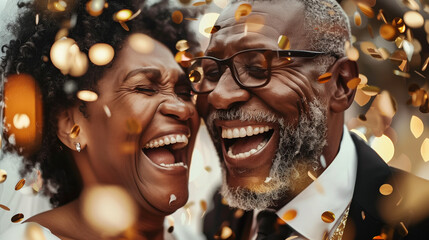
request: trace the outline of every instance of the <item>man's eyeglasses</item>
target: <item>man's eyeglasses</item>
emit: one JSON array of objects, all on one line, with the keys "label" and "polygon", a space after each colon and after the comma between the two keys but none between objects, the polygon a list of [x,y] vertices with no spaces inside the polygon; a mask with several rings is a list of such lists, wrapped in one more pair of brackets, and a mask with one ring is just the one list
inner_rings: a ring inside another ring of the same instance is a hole
[{"label": "man's eyeglasses", "polygon": [[259,49],[248,49],[236,53],[230,57],[225,59],[219,59],[211,56],[199,57],[193,59],[192,64],[188,70],[189,78],[194,92],[199,94],[208,93],[214,90],[220,78],[228,67],[230,70],[233,78],[238,85],[244,89],[262,87],[268,84],[271,78],[271,70],[279,67],[283,67],[295,60],[293,58],[313,58],[322,55],[330,54],[325,52],[294,50],[281,50]]}]

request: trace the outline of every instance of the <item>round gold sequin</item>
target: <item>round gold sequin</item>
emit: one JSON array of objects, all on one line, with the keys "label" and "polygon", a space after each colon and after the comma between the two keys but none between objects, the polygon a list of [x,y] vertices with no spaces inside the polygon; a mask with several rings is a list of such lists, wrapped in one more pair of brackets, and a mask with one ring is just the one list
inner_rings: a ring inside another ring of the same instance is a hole
[{"label": "round gold sequin", "polygon": [[24,216],[22,213],[19,213],[15,215],[11,218],[11,220],[13,223],[17,223],[23,220]]},{"label": "round gold sequin", "polygon": [[101,9],[100,7],[99,4],[105,1],[92,0],[90,1],[88,1],[86,5],[86,11],[92,16],[96,17],[102,14],[104,6],[104,4],[101,5]]},{"label": "round gold sequin", "polygon": [[0,208],[1,208],[7,211],[10,211],[10,209],[6,206],[2,204],[0,204]]},{"label": "round gold sequin", "polygon": [[252,10],[252,6],[251,5],[247,3],[242,3],[244,4],[239,5],[237,9],[236,8],[235,17],[236,21],[239,21],[241,17],[242,17],[246,16],[250,14]]},{"label": "round gold sequin", "polygon": [[172,21],[177,24],[180,24],[183,20],[183,15],[181,11],[177,10],[173,12],[171,18],[172,16]]},{"label": "round gold sequin", "polygon": [[279,48],[285,50],[289,50],[290,48],[290,41],[288,37],[284,35],[280,35],[282,36],[279,36],[278,40],[278,44]]},{"label": "round gold sequin", "polygon": [[189,45],[187,40],[179,40],[176,44],[176,46],[175,46],[178,51],[185,51],[189,49]]},{"label": "round gold sequin", "polygon": [[233,233],[232,229],[227,226],[224,226],[221,231],[220,238],[221,239],[229,239],[233,234]]},{"label": "round gold sequin", "polygon": [[92,102],[97,100],[98,99],[98,95],[94,92],[89,90],[82,90],[78,92],[77,91],[77,96],[80,100],[88,102]]},{"label": "round gold sequin", "polygon": [[20,190],[24,185],[25,183],[25,179],[22,179],[16,184],[15,189],[16,191]]},{"label": "round gold sequin", "polygon": [[335,214],[330,211],[326,211],[321,215],[321,219],[326,223],[332,223],[335,219]]},{"label": "round gold sequin", "polygon": [[361,79],[359,78],[354,78],[352,79],[347,82],[347,87],[351,89],[355,89],[359,84],[361,81]]},{"label": "round gold sequin", "polygon": [[377,95],[380,91],[380,88],[379,88],[375,86],[372,86],[368,85],[361,88],[362,92],[369,96],[373,96]]},{"label": "round gold sequin", "polygon": [[332,77],[332,73],[328,72],[326,73],[325,73],[320,76],[319,75],[318,82],[320,83],[324,83],[328,82],[331,78]]},{"label": "round gold sequin", "polygon": [[115,53],[113,47],[108,44],[102,43],[98,43],[91,46],[88,52],[88,55],[92,63],[96,65],[101,66],[105,65],[111,62],[114,57]]},{"label": "round gold sequin", "polygon": [[380,186],[379,190],[381,194],[386,196],[390,195],[393,191],[393,187],[389,184],[384,184]]},{"label": "round gold sequin", "polygon": [[379,33],[380,31],[380,34],[384,39],[388,41],[392,41],[396,39],[398,37],[399,33],[399,32],[396,28],[389,24],[383,24],[380,28]]},{"label": "round gold sequin", "polygon": [[297,211],[293,209],[287,211],[283,214],[282,219],[287,222],[288,221],[290,221],[294,219],[297,215]]},{"label": "round gold sequin", "polygon": [[419,12],[415,11],[409,11],[405,13],[403,17],[404,22],[411,28],[419,28],[423,26],[424,24],[424,19],[422,15]]},{"label": "round gold sequin", "polygon": [[133,14],[131,10],[127,9],[123,9],[119,11],[114,14],[114,20],[120,22],[124,22],[128,20],[132,15]]},{"label": "round gold sequin", "polygon": [[69,135],[70,137],[70,138],[74,139],[75,138],[79,135],[80,131],[80,128],[78,124],[75,124],[72,128]]},{"label": "round gold sequin", "polygon": [[366,3],[358,2],[357,5],[358,7],[362,12],[363,13],[368,17],[370,18],[374,18],[375,15],[373,9],[368,5]]},{"label": "round gold sequin", "polygon": [[153,39],[147,35],[140,33],[133,33],[128,39],[128,41],[130,45],[133,50],[139,53],[146,54],[150,53],[154,50],[155,46],[155,43]]}]

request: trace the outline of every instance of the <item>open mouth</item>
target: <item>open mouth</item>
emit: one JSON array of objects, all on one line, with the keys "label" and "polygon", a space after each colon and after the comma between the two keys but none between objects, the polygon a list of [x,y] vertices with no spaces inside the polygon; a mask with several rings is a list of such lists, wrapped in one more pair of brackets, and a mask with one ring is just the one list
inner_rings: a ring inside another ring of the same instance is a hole
[{"label": "open mouth", "polygon": [[240,160],[245,159],[257,154],[263,150],[273,135],[274,131],[273,127],[266,125],[250,125],[237,128],[231,128],[223,126],[221,127],[223,143],[224,143],[224,149],[228,157],[235,160]]},{"label": "open mouth", "polygon": [[154,163],[161,167],[166,168],[182,168],[189,169],[186,161],[186,147],[188,144],[188,137],[183,134],[169,134],[150,140],[142,149],[143,153]]}]

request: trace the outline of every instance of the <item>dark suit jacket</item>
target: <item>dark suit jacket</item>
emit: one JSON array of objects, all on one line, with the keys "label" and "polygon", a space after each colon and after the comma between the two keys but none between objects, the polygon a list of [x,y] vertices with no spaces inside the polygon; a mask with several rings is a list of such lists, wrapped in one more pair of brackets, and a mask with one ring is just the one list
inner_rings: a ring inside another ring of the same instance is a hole
[{"label": "dark suit jacket", "polygon": [[[389,166],[362,140],[351,134],[356,147],[358,158],[357,177],[349,214],[343,238],[345,240],[353,239],[364,240],[370,240],[379,235],[394,240],[429,240],[429,181]],[[214,235],[224,226],[228,226],[233,230],[235,239],[248,240],[252,219],[252,211],[237,215],[237,210],[229,207],[221,203],[222,197],[217,192],[214,197],[214,208],[206,216],[204,220],[204,233],[208,239],[214,239]],[[393,192],[386,196],[381,194],[379,188],[384,184],[390,184],[393,188]]]}]

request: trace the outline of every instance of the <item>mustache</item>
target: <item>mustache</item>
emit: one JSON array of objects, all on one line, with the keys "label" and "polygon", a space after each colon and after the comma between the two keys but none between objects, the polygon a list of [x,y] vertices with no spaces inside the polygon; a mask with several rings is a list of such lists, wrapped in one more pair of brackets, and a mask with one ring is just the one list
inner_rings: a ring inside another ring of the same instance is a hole
[{"label": "mustache", "polygon": [[283,119],[278,115],[271,111],[263,110],[254,111],[244,110],[239,107],[234,107],[229,109],[223,110],[214,110],[210,112],[208,116],[206,122],[211,129],[214,125],[214,121],[217,120],[230,121],[228,120],[250,121],[260,122],[277,123],[283,123]]}]

